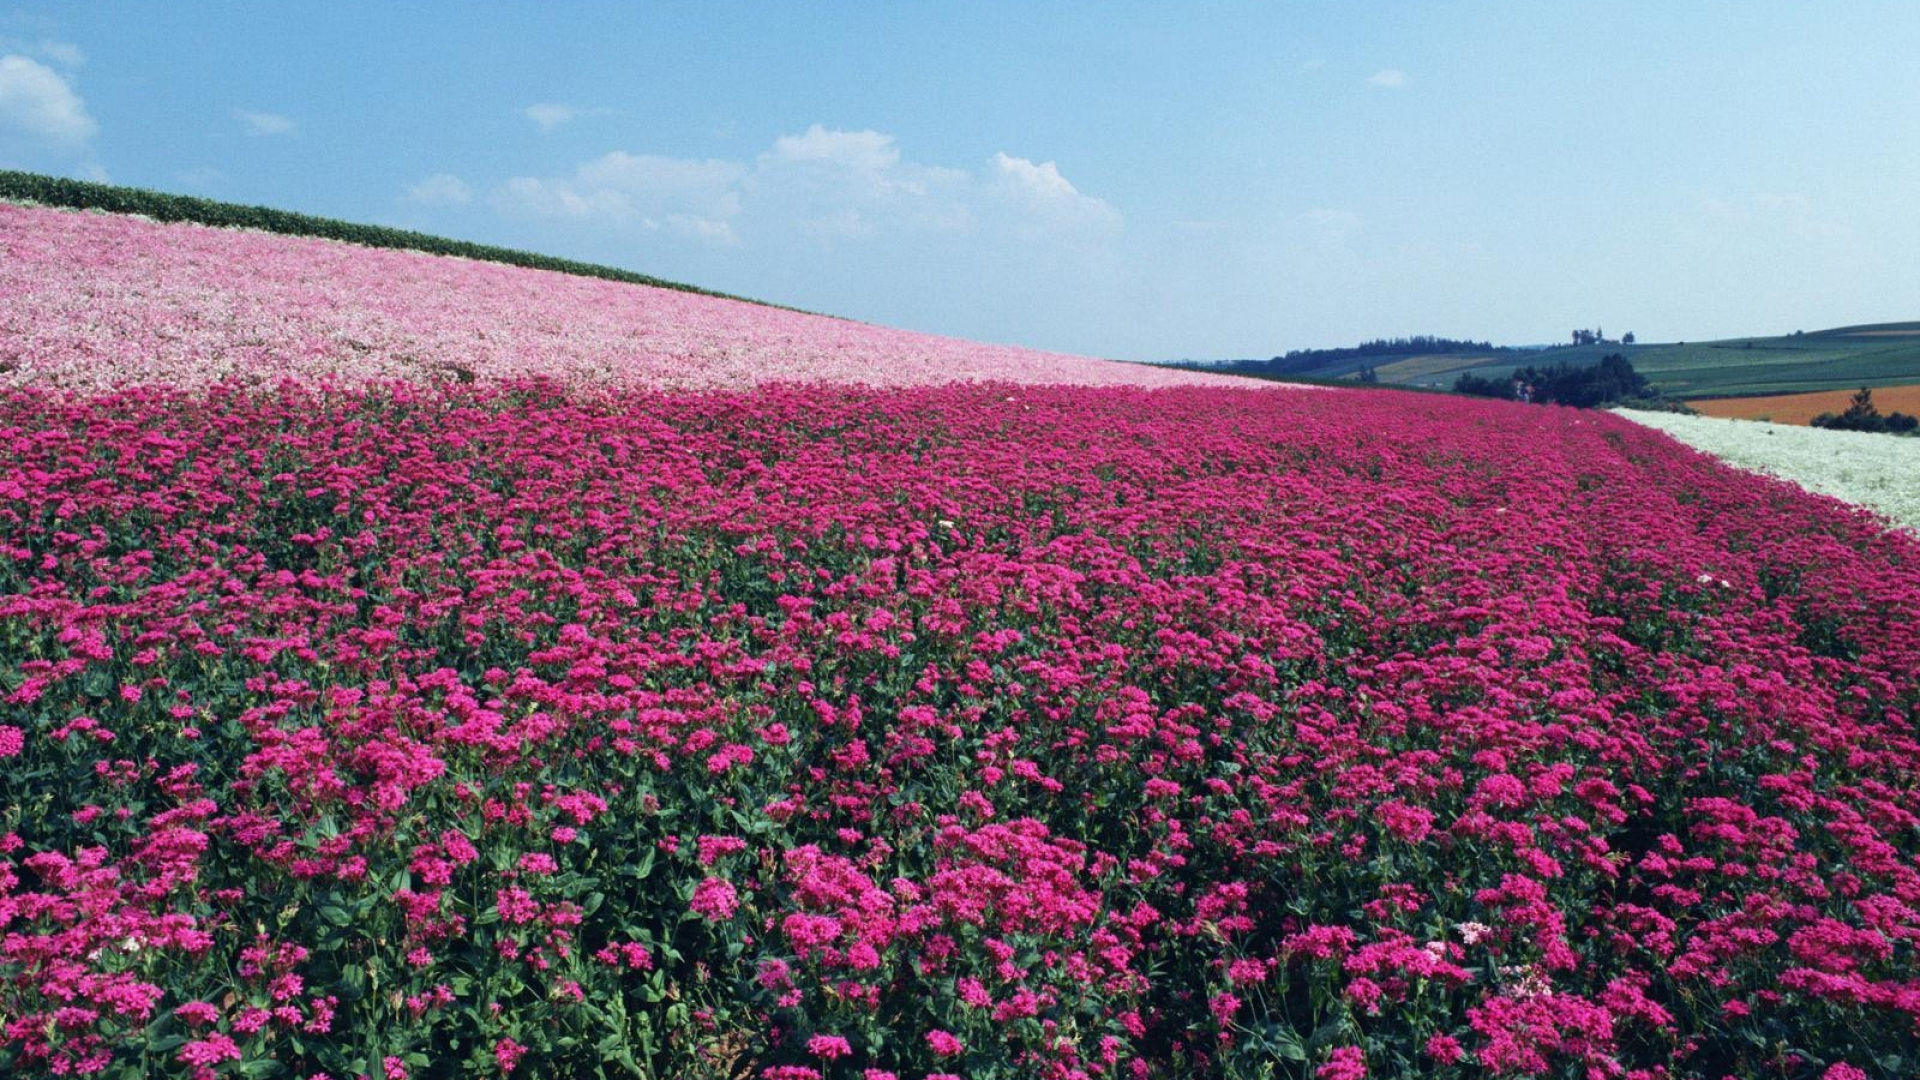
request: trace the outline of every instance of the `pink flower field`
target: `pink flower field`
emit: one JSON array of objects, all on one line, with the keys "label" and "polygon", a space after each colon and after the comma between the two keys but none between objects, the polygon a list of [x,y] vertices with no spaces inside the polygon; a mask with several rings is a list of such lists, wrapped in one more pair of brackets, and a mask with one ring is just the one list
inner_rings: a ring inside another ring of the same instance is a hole
[{"label": "pink flower field", "polygon": [[863,383],[888,387],[985,380],[1031,384],[1167,386],[1204,383],[1246,385],[1244,380],[964,342],[688,293],[501,265],[307,239],[0,203],[0,385],[52,385],[88,391],[133,384],[197,387],[228,379],[274,382],[286,378],[356,383],[386,380],[465,382],[543,378],[578,387],[702,390],[788,382]]},{"label": "pink flower field", "polygon": [[1920,541],[1788,484],[1736,471],[1614,415],[1392,392],[1096,385],[1176,374],[952,342],[681,294],[316,242],[4,207],[0,513],[0,1074],[132,1077],[688,1077],[820,1080],[1472,1077],[1851,1080],[1920,1074]]}]

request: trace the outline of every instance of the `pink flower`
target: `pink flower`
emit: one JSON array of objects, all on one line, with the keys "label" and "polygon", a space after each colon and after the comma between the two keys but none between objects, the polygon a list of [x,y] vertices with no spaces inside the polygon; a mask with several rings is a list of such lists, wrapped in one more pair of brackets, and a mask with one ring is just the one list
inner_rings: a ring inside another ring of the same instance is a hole
[{"label": "pink flower", "polygon": [[11,758],[20,754],[24,748],[25,740],[25,734],[21,729],[9,726],[0,726],[0,759]]},{"label": "pink flower", "polygon": [[216,1022],[220,1015],[219,1009],[211,1003],[195,1001],[182,1004],[174,1009],[175,1014],[191,1025],[204,1026]]},{"label": "pink flower", "polygon": [[841,1036],[821,1034],[810,1037],[806,1045],[809,1052],[815,1056],[828,1060],[835,1060],[852,1054],[852,1049],[848,1040]]},{"label": "pink flower", "polygon": [[1425,1045],[1425,1053],[1440,1065],[1451,1065],[1460,1060],[1464,1054],[1461,1044],[1455,1039],[1448,1035],[1436,1033],[1428,1039]]},{"label": "pink flower", "polygon": [[527,1048],[519,1044],[510,1038],[503,1037],[496,1041],[494,1048],[494,1055],[502,1074],[511,1073],[527,1052]]},{"label": "pink flower", "polygon": [[526,890],[516,887],[496,891],[496,909],[502,920],[510,924],[523,924],[531,922],[538,918],[540,911],[540,904]]},{"label": "pink flower", "polygon": [[956,1036],[944,1030],[934,1029],[926,1033],[926,1041],[933,1052],[942,1056],[953,1056],[965,1052],[965,1043]]},{"label": "pink flower", "polygon": [[701,881],[695,888],[690,904],[691,909],[711,922],[719,922],[731,918],[739,908],[738,896],[733,885],[724,879],[710,877]]},{"label": "pink flower", "polygon": [[1232,961],[1228,968],[1228,979],[1236,985],[1255,985],[1264,982],[1268,975],[1268,968],[1262,961],[1250,958],[1243,958]]},{"label": "pink flower", "polygon": [[230,1037],[221,1033],[215,1033],[203,1039],[188,1042],[181,1046],[176,1055],[177,1060],[189,1065],[204,1067],[210,1067],[224,1061],[239,1060],[242,1056],[239,1048]]},{"label": "pink flower", "polygon": [[1331,1053],[1327,1062],[1318,1067],[1315,1074],[1317,1080],[1364,1080],[1367,1075],[1364,1052],[1360,1047],[1350,1045],[1335,1048]]}]

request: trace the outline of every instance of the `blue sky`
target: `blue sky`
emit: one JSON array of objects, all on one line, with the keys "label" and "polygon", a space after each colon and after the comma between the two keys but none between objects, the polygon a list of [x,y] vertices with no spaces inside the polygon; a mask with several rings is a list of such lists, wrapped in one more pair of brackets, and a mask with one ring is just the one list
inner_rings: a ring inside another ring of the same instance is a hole
[{"label": "blue sky", "polygon": [[183,3],[39,3],[0,9],[0,164],[406,227],[618,265],[795,306],[926,331],[1130,359],[1252,356],[1416,332],[1538,343],[1593,324],[1649,340],[1700,340],[1920,315],[1920,6],[1911,0],[1333,3],[860,3]]}]

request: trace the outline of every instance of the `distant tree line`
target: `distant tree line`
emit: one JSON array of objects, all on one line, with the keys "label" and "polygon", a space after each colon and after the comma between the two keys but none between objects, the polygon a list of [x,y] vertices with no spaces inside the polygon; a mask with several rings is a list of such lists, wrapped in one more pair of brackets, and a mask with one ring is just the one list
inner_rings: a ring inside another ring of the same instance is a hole
[{"label": "distant tree line", "polygon": [[1571,332],[1572,342],[1575,346],[1616,344],[1623,344],[1630,345],[1636,342],[1635,333],[1627,332],[1616,342],[1611,341],[1604,336],[1604,331],[1597,327],[1591,330],[1577,329]]},{"label": "distant tree line", "polygon": [[1595,364],[1577,365],[1563,361],[1542,367],[1528,366],[1502,378],[1462,373],[1453,386],[1454,392],[1476,396],[1539,403],[1552,403],[1585,408],[1655,397],[1646,380],[1621,353],[1610,353]]},{"label": "distant tree line", "polygon": [[[1507,350],[1484,341],[1461,340],[1429,335],[1416,335],[1405,337],[1383,338],[1366,341],[1356,346],[1328,349],[1296,349],[1266,360],[1248,359],[1230,361],[1218,366],[1231,370],[1277,374],[1301,374],[1319,371],[1329,366],[1356,361],[1372,361],[1435,354],[1470,353],[1499,353]],[[1370,371],[1374,364],[1366,363],[1363,368]]]},{"label": "distant tree line", "polygon": [[1914,434],[1920,430],[1920,418],[1897,411],[1884,415],[1880,414],[1872,400],[1871,388],[1862,387],[1852,398],[1847,409],[1841,413],[1822,413],[1812,419],[1811,426],[1830,429],[1899,434]]}]

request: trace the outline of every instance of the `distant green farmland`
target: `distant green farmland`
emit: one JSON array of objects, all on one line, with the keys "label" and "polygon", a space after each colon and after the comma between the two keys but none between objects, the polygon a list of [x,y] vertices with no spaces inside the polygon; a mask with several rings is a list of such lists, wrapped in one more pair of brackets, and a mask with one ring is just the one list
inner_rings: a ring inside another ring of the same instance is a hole
[{"label": "distant green farmland", "polygon": [[1719,397],[1802,392],[1815,390],[1899,385],[1920,382],[1920,321],[1846,327],[1794,335],[1669,344],[1605,344],[1504,351],[1498,355],[1424,355],[1378,364],[1374,369],[1381,383],[1446,388],[1463,372],[1498,378],[1526,366],[1596,362],[1608,353],[1622,353],[1661,393],[1680,398]]}]

